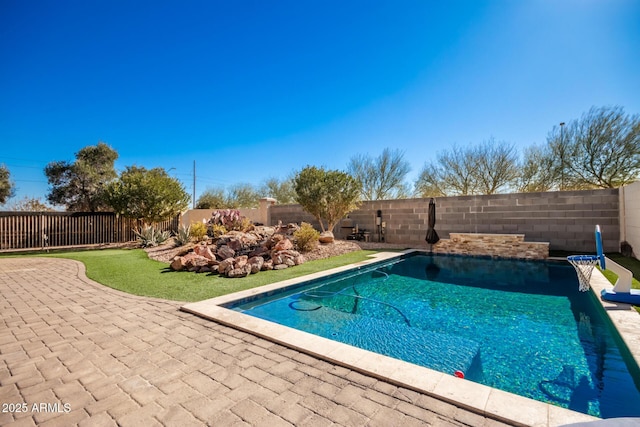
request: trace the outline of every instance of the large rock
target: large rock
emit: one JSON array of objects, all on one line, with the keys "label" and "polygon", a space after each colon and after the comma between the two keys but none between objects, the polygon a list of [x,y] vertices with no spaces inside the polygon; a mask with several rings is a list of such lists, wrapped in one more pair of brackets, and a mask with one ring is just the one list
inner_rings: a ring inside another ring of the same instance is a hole
[{"label": "large rock", "polygon": [[262,269],[264,262],[264,258],[263,258],[259,256],[258,256],[253,257],[248,259],[248,263],[251,267],[251,273],[253,274],[257,273]]},{"label": "large rock", "polygon": [[225,260],[229,258],[233,258],[235,255],[235,251],[228,246],[227,245],[223,245],[217,249],[217,254],[218,256],[221,260]]},{"label": "large rock", "polygon": [[224,275],[225,275],[234,268],[234,258],[230,257],[220,262],[218,266],[218,270],[219,274]]},{"label": "large rock", "polygon": [[228,278],[246,277],[246,276],[250,275],[252,270],[251,265],[247,264],[244,265],[244,266],[230,270],[227,274]]},{"label": "large rock", "polygon": [[236,252],[240,251],[243,247],[242,241],[240,239],[236,238],[231,238],[227,243],[228,248]]},{"label": "large rock", "polygon": [[247,264],[248,260],[248,256],[247,255],[243,255],[235,258],[234,263],[234,267],[237,268],[241,268],[245,266]]},{"label": "large rock", "polygon": [[177,271],[182,271],[185,267],[186,263],[184,259],[184,257],[176,256],[171,263],[170,266],[171,269]]},{"label": "large rock", "polygon": [[208,259],[210,260],[214,260],[216,259],[214,254],[209,247],[205,244],[203,245],[198,245],[194,247],[194,252],[198,255],[203,256]]},{"label": "large rock", "polygon": [[175,258],[170,265],[171,269],[178,271],[185,270],[195,271],[195,269],[199,269],[200,267],[208,265],[208,259],[203,256],[199,255],[194,252],[190,252],[184,256]]},{"label": "large rock", "polygon": [[269,251],[266,246],[258,246],[257,248],[247,254],[250,258],[257,257],[263,257],[267,255]]},{"label": "large rock", "polygon": [[333,243],[335,238],[333,233],[330,231],[325,231],[320,234],[319,238],[319,242],[324,244]]},{"label": "large rock", "polygon": [[273,248],[274,251],[282,251],[289,250],[294,248],[294,244],[293,243],[290,239],[286,238],[285,238],[277,242]]}]

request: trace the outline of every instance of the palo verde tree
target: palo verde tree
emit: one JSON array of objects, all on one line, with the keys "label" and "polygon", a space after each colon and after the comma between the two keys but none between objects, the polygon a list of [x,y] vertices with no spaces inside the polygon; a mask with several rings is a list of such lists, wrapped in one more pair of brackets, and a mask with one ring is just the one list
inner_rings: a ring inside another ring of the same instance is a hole
[{"label": "palo verde tree", "polygon": [[116,213],[142,222],[146,224],[167,220],[186,209],[189,205],[190,197],[180,181],[168,175],[164,168],[156,168],[148,170],[143,167],[129,166],[121,174],[118,180],[114,181],[108,185],[105,192],[107,201]]},{"label": "palo verde tree", "polygon": [[352,157],[347,167],[348,172],[362,184],[362,200],[378,200],[406,198],[410,192],[404,179],[411,169],[408,161],[404,160],[404,153],[399,150],[391,150],[386,147],[379,156],[374,158],[368,154],[360,154]]},{"label": "palo verde tree", "polygon": [[83,148],[75,154],[76,158],[75,162],[59,161],[50,162],[45,168],[44,172],[51,187],[46,200],[55,205],[64,205],[68,211],[81,211],[92,212],[108,210],[110,206],[105,202],[104,193],[105,187],[118,176],[113,165],[118,156],[117,152],[102,141],[95,146],[88,146]]},{"label": "palo verde tree", "polygon": [[319,223],[322,231],[332,231],[337,223],[350,212],[358,207],[357,203],[361,192],[361,183],[349,174],[338,170],[327,170],[313,166],[307,166],[296,174],[294,178],[294,187],[296,195],[296,202],[300,204],[304,210],[313,215]]},{"label": "palo verde tree", "polygon": [[580,118],[568,123],[564,130],[554,127],[547,140],[551,158],[554,162],[556,173],[563,182],[559,185],[563,189],[609,188],[619,187],[635,181],[640,175],[640,115],[630,116],[624,113],[623,107],[593,107]]},{"label": "palo verde tree", "polygon": [[4,204],[10,198],[15,194],[15,187],[14,183],[10,180],[10,172],[8,168],[4,165],[0,165],[0,204]]}]

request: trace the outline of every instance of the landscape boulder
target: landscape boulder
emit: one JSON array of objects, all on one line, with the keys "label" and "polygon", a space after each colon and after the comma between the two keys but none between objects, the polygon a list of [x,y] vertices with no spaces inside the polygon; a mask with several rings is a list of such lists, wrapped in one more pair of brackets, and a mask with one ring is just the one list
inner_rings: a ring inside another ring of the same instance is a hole
[{"label": "landscape boulder", "polygon": [[222,260],[225,260],[229,258],[233,258],[235,255],[235,251],[228,246],[226,245],[222,245],[217,249],[217,253],[218,257]]},{"label": "landscape boulder", "polygon": [[203,245],[198,245],[193,248],[193,252],[210,260],[214,260],[216,259],[214,254],[211,250],[210,247],[205,244],[201,244]]},{"label": "landscape boulder", "polygon": [[251,265],[245,263],[242,267],[238,267],[231,270],[227,273],[227,277],[231,278],[244,277],[249,276],[247,275],[251,274],[252,269]]},{"label": "landscape boulder", "polygon": [[262,268],[265,262],[263,257],[259,256],[255,256],[253,257],[248,259],[248,264],[250,265],[251,269],[251,273],[254,274],[258,273]]},{"label": "landscape boulder", "polygon": [[283,239],[279,241],[274,245],[273,250],[276,251],[282,251],[289,250],[294,248],[294,244],[291,240],[287,238],[283,238]]},{"label": "landscape boulder", "polygon": [[218,270],[219,274],[224,275],[225,275],[234,268],[234,258],[230,257],[220,262],[218,266]]},{"label": "landscape boulder", "polygon": [[330,231],[325,231],[320,234],[319,238],[319,242],[324,244],[333,243],[335,239],[334,234]]}]

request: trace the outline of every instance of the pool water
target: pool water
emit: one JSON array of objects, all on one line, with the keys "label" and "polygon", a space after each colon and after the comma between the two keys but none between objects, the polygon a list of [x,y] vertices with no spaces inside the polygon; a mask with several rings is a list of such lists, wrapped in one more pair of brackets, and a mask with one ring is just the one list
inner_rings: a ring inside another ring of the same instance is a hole
[{"label": "pool water", "polygon": [[401,260],[302,284],[278,293],[233,304],[229,308],[284,325],[453,375],[459,370],[469,380],[538,400],[603,418],[640,415],[640,371],[592,292],[579,292],[575,271],[566,263],[516,261],[418,254],[407,256]]}]

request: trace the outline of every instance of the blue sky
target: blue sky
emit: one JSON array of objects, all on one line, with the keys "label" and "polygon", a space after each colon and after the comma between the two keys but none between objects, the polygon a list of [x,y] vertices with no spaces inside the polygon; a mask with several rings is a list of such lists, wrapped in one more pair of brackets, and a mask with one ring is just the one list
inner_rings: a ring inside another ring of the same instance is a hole
[{"label": "blue sky", "polygon": [[408,179],[413,182],[425,162],[454,144],[478,143],[491,137],[523,147],[543,143],[555,124],[577,119],[592,106],[623,106],[627,113],[640,114],[640,0],[346,1],[170,1],[0,0],[0,163],[7,165],[18,189],[17,196],[44,197],[48,187],[42,168],[51,160],[72,160],[79,149],[103,140],[119,152],[118,170],[130,165],[171,168],[170,174],[182,180],[191,194],[193,160],[197,166],[197,194],[208,187],[222,187],[245,182],[259,184],[269,177],[283,178],[309,164],[343,170],[353,155],[367,153],[377,157],[385,147],[402,149],[413,170]]}]

